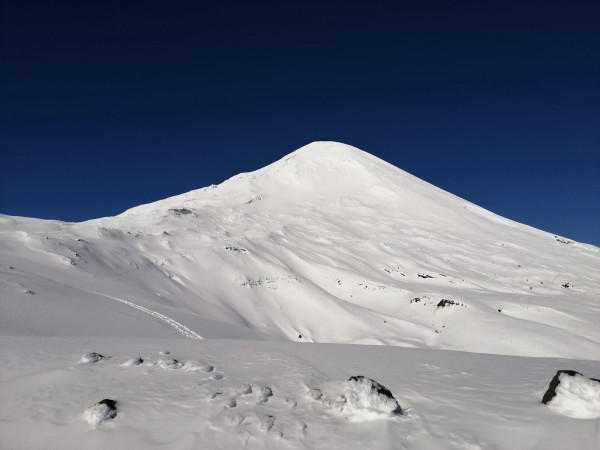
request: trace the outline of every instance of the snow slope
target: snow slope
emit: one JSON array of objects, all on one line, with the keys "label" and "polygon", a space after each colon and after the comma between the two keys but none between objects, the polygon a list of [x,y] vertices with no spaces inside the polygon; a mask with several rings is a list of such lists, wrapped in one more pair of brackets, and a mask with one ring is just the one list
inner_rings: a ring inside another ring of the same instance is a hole
[{"label": "snow slope", "polygon": [[310,342],[378,344],[504,354],[600,359],[600,249],[574,242],[504,219],[439,189],[353,147],[331,142],[319,142],[307,145],[261,170],[236,176],[223,183],[132,209],[120,215],[77,224],[0,216],[0,291],[2,298],[1,334],[55,336],[173,336],[176,329],[165,325],[157,331],[154,321],[126,304],[106,306],[112,296],[170,317],[206,337],[271,338]]},{"label": "snow slope", "polygon": [[[356,148],[328,141],[307,145],[261,170],[236,176],[220,184],[128,210],[120,215],[76,224],[0,215],[0,448],[22,449],[171,448],[231,449],[235,448],[310,449],[600,449],[599,419],[578,419],[539,402],[557,369],[573,369],[593,378],[600,378],[600,249],[509,221],[439,189]],[[403,414],[389,414],[395,406],[347,382],[350,376],[368,376],[394,393]],[[568,410],[579,408],[576,396],[570,390]]]}]

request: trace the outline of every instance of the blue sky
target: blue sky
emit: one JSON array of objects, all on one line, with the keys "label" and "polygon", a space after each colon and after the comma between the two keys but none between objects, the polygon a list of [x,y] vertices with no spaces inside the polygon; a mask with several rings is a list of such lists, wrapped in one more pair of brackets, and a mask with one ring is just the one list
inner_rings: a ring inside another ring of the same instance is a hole
[{"label": "blue sky", "polygon": [[353,1],[297,2],[38,2],[26,0],[3,4],[1,35],[0,213],[75,221],[117,214],[128,208],[221,181],[233,175],[262,167],[313,140],[337,140],[359,147],[431,183],[504,216],[558,234],[600,246],[600,18],[600,3],[591,1],[485,2],[357,2]]}]

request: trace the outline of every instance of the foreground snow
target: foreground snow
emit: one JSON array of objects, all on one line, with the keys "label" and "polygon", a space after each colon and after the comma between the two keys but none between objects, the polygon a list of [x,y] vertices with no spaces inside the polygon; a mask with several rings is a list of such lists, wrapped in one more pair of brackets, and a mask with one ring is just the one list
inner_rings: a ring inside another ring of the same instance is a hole
[{"label": "foreground snow", "polygon": [[[557,368],[570,368],[586,373],[600,373],[600,362],[503,356],[393,347],[224,340],[79,338],[40,338],[4,337],[0,352],[0,398],[0,448],[93,449],[102,448],[229,449],[240,448],[259,449],[521,449],[597,449],[600,442],[599,422],[566,417],[539,402]],[[365,375],[388,387],[403,408],[403,414],[372,420],[356,420],[346,410],[347,379],[353,375]],[[92,407],[104,398],[117,401],[118,413],[107,421],[106,411]],[[79,363],[82,354],[93,351],[109,357],[94,363]],[[122,366],[136,356],[144,359],[141,365]],[[176,359],[182,365],[173,367],[159,363],[166,359]],[[200,363],[212,366],[212,371],[196,370]]]}]

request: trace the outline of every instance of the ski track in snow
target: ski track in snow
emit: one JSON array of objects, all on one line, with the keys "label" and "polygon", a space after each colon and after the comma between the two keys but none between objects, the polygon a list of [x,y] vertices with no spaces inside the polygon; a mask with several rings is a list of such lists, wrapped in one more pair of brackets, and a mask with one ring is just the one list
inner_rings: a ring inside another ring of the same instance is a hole
[{"label": "ski track in snow", "polygon": [[173,328],[178,332],[188,338],[192,339],[200,340],[204,338],[198,334],[184,325],[162,314],[126,300],[97,292],[93,291],[88,291],[88,292],[114,300],[120,302],[157,318],[161,320]]}]

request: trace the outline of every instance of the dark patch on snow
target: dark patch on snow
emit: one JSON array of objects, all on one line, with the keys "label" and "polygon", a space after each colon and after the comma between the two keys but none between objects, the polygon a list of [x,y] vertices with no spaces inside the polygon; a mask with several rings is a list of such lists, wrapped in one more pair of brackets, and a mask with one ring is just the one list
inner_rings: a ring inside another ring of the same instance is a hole
[{"label": "dark patch on snow", "polygon": [[224,248],[227,250],[237,252],[246,252],[247,250],[243,248],[240,248],[232,246],[228,246]]},{"label": "dark patch on snow", "polygon": [[115,411],[115,415],[116,417],[117,406],[118,402],[114,400],[110,399],[103,399],[96,404],[101,405],[105,405],[110,409]]},{"label": "dark patch on snow", "polygon": [[258,201],[262,200],[262,196],[261,195],[257,195],[255,196],[254,196],[246,202],[246,204],[250,204],[254,202],[254,201]]},{"label": "dark patch on snow", "polygon": [[436,278],[432,276],[427,274],[422,274],[418,273],[417,276],[424,279],[431,278]]},{"label": "dark patch on snow", "polygon": [[192,211],[186,208],[172,208],[168,210],[176,214],[180,214],[187,215],[192,213]]},{"label": "dark patch on snow", "polygon": [[[583,376],[582,374],[576,371],[572,370],[558,370],[554,377],[552,379],[549,386],[542,399],[542,403],[545,404],[549,403],[556,395],[556,390],[560,383],[560,379],[559,378],[561,374],[565,374],[565,375],[573,377],[577,375]],[[600,380],[595,378],[591,378],[589,379],[600,383]]]},{"label": "dark patch on snow", "polygon": [[414,298],[410,300],[410,304],[415,303],[419,303],[421,300],[421,298],[417,297]]},{"label": "dark patch on snow", "polygon": [[561,242],[559,243],[569,244],[573,244],[573,241],[563,238],[561,238],[555,235],[554,237],[556,241]]},{"label": "dark patch on snow", "polygon": [[437,305],[437,308],[442,308],[452,306],[452,305],[461,306],[465,307],[465,305],[461,303],[446,299],[442,299]]},{"label": "dark patch on snow", "polygon": [[570,283],[566,282],[568,283],[562,284],[562,287],[566,288],[570,288]]}]

